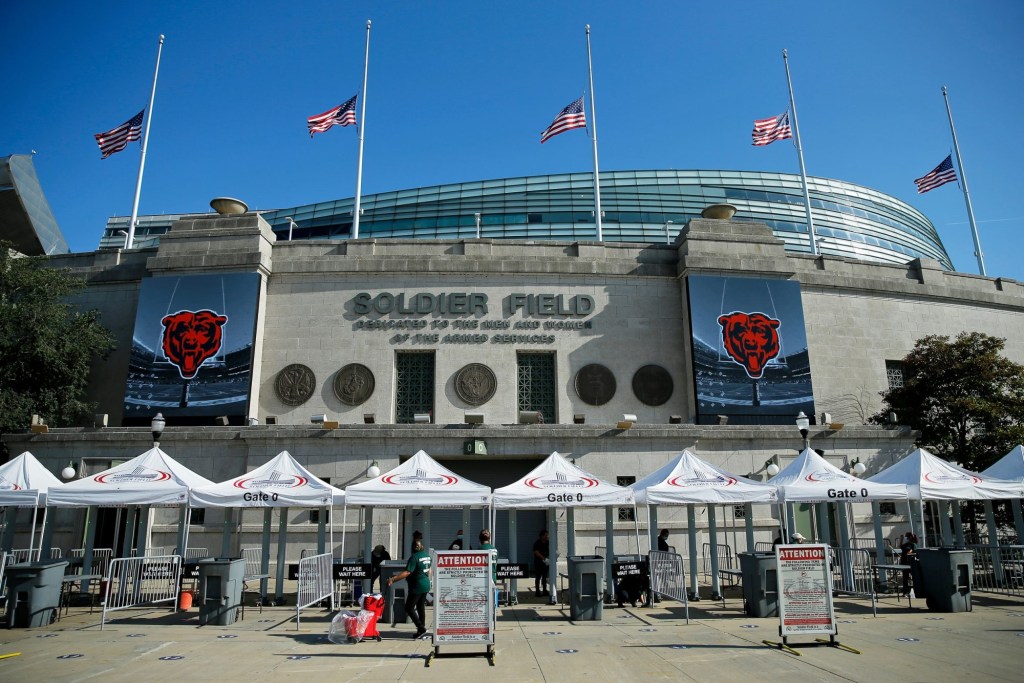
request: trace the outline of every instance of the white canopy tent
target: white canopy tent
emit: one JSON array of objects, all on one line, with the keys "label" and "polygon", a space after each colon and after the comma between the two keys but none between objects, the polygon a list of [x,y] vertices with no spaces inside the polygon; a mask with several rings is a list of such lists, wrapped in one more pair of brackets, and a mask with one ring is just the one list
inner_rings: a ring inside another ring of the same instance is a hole
[{"label": "white canopy tent", "polygon": [[[431,508],[490,508],[492,499],[490,487],[469,480],[451,471],[421,450],[392,470],[371,479],[345,488],[345,516],[349,506],[361,506],[365,508],[363,556],[369,559],[372,547],[372,508],[422,508],[424,512],[425,534],[429,539],[429,512]],[[406,521],[406,541],[411,534],[412,516],[408,515]],[[345,535],[343,530],[342,551],[344,555]]]},{"label": "white canopy tent", "polygon": [[[611,564],[614,547],[613,506],[635,506],[635,497],[633,489],[609,483],[579,468],[557,452],[553,452],[550,456],[521,479],[494,492],[494,508],[499,509],[549,509],[548,529],[554,549],[555,561],[549,565],[549,586],[557,586],[557,526],[554,522],[554,510],[565,508],[567,515],[567,546],[569,555],[575,555],[574,509],[578,507],[604,507],[606,511],[606,566]],[[634,521],[639,551],[639,533],[634,513]],[[610,566],[605,569],[610,581]],[[556,595],[551,594],[552,604],[556,601]]]},{"label": "white canopy tent", "polygon": [[[1020,483],[1024,483],[1024,446],[1017,445],[992,466],[983,471],[981,475]],[[1022,512],[1021,499],[1016,497],[1010,499],[1017,535],[1017,542],[1024,544],[1024,516]]]},{"label": "white canopy tent", "polygon": [[657,505],[687,505],[689,521],[690,597],[697,595],[697,545],[695,504],[708,505],[709,533],[711,544],[711,575],[713,596],[720,595],[719,561],[715,506],[719,504],[747,504],[746,527],[748,549],[753,547],[753,521],[749,506],[753,503],[775,503],[777,499],[776,487],[729,473],[703,460],[687,449],[657,470],[631,485],[636,497],[636,503],[648,504],[648,525],[652,550],[657,532]]},{"label": "white canopy tent", "polygon": [[[935,456],[924,449],[918,448],[898,462],[870,478],[870,482],[906,484],[911,498],[919,501],[922,530],[924,517],[923,507],[924,501],[994,500],[1020,498],[1024,490],[1024,485],[1020,482],[1007,481],[973,472]],[[953,505],[953,519],[957,545],[963,546],[964,542],[959,505]],[[942,523],[941,533],[944,544],[952,544],[948,524]],[[990,503],[986,508],[991,530],[996,529]],[[922,532],[922,540],[927,544],[927,539]]]},{"label": "white canopy tent", "polygon": [[[819,519],[827,520],[827,503],[873,502],[876,562],[881,562],[885,555],[885,543],[876,501],[907,501],[909,497],[908,486],[902,482],[880,482],[875,479],[865,480],[843,471],[810,448],[806,448],[788,466],[771,479],[779,489],[780,500],[786,509],[787,525],[791,533],[796,531],[792,507],[792,503],[815,503],[820,505]],[[853,548],[850,530],[848,505],[837,505],[839,544],[841,548]],[[829,543],[829,523],[819,524],[819,533],[825,535],[822,542]],[[843,567],[849,567],[851,563],[845,562]]]},{"label": "white canopy tent", "polygon": [[[149,507],[181,507],[182,512],[179,522],[178,545],[184,555],[188,537],[188,494],[190,489],[212,485],[211,481],[184,467],[155,445],[152,449],[132,459],[94,475],[65,484],[49,492],[46,501],[47,507],[106,507],[129,508],[126,529],[130,530],[135,527],[136,516],[142,508],[135,541],[136,551],[140,556],[145,554]],[[87,524],[87,537],[84,552],[83,573],[89,573],[96,528],[96,514],[90,514]],[[126,531],[121,555],[130,555],[132,540]]]},{"label": "white canopy tent", "polygon": [[[248,473],[219,483],[189,490],[189,499],[191,507],[239,508],[239,524],[246,508],[264,508],[262,551],[260,559],[261,593],[265,595],[267,588],[265,575],[269,574],[269,556],[271,517],[271,508],[330,508],[337,504],[343,504],[345,496],[343,491],[321,480],[299,463],[285,450],[263,465]],[[277,585],[278,598],[282,596],[286,557],[287,514],[282,510],[278,538]],[[222,544],[222,555],[231,555],[230,533],[231,516],[228,511]],[[319,552],[323,552],[325,516],[321,516]],[[333,550],[333,524],[330,524],[329,546]]]},{"label": "white canopy tent", "polygon": [[34,548],[36,520],[38,507],[44,507],[43,527],[40,538],[39,551],[35,557],[40,560],[46,528],[46,514],[45,503],[48,491],[64,485],[38,461],[30,452],[26,451],[15,458],[0,466],[0,507],[8,508],[4,516],[5,528],[0,552],[10,551],[12,546],[17,512],[19,508],[32,508],[32,521],[29,533],[29,560]]}]

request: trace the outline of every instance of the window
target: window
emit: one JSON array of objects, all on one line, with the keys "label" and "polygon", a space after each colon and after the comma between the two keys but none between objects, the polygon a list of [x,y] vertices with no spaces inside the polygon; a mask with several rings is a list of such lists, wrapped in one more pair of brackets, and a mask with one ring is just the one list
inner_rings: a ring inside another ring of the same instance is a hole
[{"label": "window", "polygon": [[[635,508],[632,507],[626,508],[619,507],[617,517],[618,521],[635,521]],[[618,486],[630,486],[636,482],[636,476],[616,476],[616,482]]]},{"label": "window", "polygon": [[745,505],[733,505],[733,514],[735,519],[746,519],[746,509]]},{"label": "window", "polygon": [[553,424],[557,422],[555,380],[555,357],[553,353],[534,353],[525,352],[517,354],[518,396],[518,411],[537,411],[541,413],[545,424]]},{"label": "window", "polygon": [[880,502],[879,505],[879,513],[883,515],[896,515],[896,504],[892,502]]},{"label": "window", "polygon": [[399,352],[396,356],[396,423],[413,424],[415,414],[433,414],[434,404],[434,386],[435,356],[433,351],[428,352]]},{"label": "window", "polygon": [[886,371],[889,390],[901,388],[904,386],[903,365],[902,361],[890,361],[886,360]]},{"label": "window", "polygon": [[205,525],[205,518],[206,508],[193,508],[191,512],[190,521],[190,525]]}]

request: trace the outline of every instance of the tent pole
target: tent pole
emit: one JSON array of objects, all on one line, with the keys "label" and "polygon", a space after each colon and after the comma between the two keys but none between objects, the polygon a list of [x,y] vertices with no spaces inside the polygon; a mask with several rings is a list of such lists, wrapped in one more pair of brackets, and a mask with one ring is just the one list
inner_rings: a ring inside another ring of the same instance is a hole
[{"label": "tent pole", "polygon": [[[1018,538],[1016,543],[1020,544],[1024,543],[1024,515],[1022,512],[1021,499],[1011,499],[1011,506]],[[958,525],[958,543],[962,548],[963,544],[961,540],[963,536],[962,525]],[[959,511],[959,503],[957,503],[957,511]]]},{"label": "tent pole", "polygon": [[271,533],[273,509],[268,507],[264,511],[263,527],[262,532],[260,562],[260,573],[266,577],[260,580],[260,591],[261,601],[265,604],[269,586],[269,557]]},{"label": "tent pole", "polygon": [[549,602],[553,605],[558,602],[557,590],[558,572],[557,568],[559,555],[559,541],[557,511],[552,508],[548,510],[549,522],[549,534],[552,551],[549,555]]},{"label": "tent pole", "polygon": [[40,553],[43,548],[50,548],[52,544],[53,526],[53,519],[48,517],[48,508],[44,506],[44,514],[42,526],[42,530],[40,544]]},{"label": "tent pole", "polygon": [[708,532],[711,545],[711,555],[710,559],[711,567],[711,600],[719,600],[723,599],[721,594],[720,585],[717,528],[716,507],[713,503],[707,506],[709,528]]},{"label": "tent pole", "polygon": [[606,540],[605,575],[607,588],[605,594],[613,598],[610,588],[612,575],[612,565],[614,561],[615,552],[614,545],[615,535],[614,524],[616,516],[615,509],[611,506],[606,506]]},{"label": "tent pole", "polygon": [[635,501],[634,500],[633,509],[633,516],[635,536],[636,543],[637,555],[641,554],[640,538],[639,527],[639,523]]},{"label": "tent pole", "polygon": [[[362,562],[366,563],[372,561],[373,536],[372,530],[373,530],[374,507],[370,506],[364,507],[363,552],[363,557]],[[366,580],[363,584],[363,594],[369,594],[371,586]]]},{"label": "tent pole", "polygon": [[319,507],[318,512],[317,537],[317,554],[325,554],[326,538],[326,523],[327,507]]},{"label": "tent pole", "polygon": [[28,563],[32,561],[32,555],[35,548],[35,531],[38,507],[33,505],[31,521],[29,532],[29,550],[27,558]]},{"label": "tent pole", "polygon": [[875,564],[885,564],[887,560],[881,519],[880,506],[878,501],[872,501],[871,506],[875,539]]},{"label": "tent pole", "polygon": [[649,551],[657,549],[657,540],[659,532],[657,527],[659,526],[658,517],[658,505],[649,503],[647,505],[647,521],[648,531]]},{"label": "tent pole", "polygon": [[222,533],[221,552],[220,557],[230,557],[231,535],[233,527],[234,508],[224,508],[224,516]]},{"label": "tent pole", "polygon": [[699,601],[699,590],[697,574],[697,542],[696,513],[694,504],[687,504],[688,530],[691,594],[688,599],[691,601]]},{"label": "tent pole", "polygon": [[748,502],[744,504],[745,529],[746,535],[746,552],[754,552],[755,542],[752,504]]},{"label": "tent pole", "polygon": [[[92,568],[98,512],[97,506],[88,506],[87,511],[83,556],[82,574],[92,574]],[[87,593],[90,589],[90,581],[82,581],[79,585],[80,592]]]},{"label": "tent pole", "polygon": [[986,518],[986,522],[988,529],[988,537],[991,554],[994,573],[994,579],[997,586],[1002,586],[1004,582],[1004,575],[998,538],[997,528],[994,513],[993,505],[991,500],[983,500]]},{"label": "tent pole", "polygon": [[852,591],[855,587],[852,562],[853,556],[849,524],[850,520],[850,503],[836,503],[836,508],[838,520],[841,565],[843,577],[844,589]]},{"label": "tent pole", "polygon": [[942,541],[943,546],[949,547],[953,544],[949,520],[949,501],[936,501],[936,506],[938,510],[936,518],[940,525]]},{"label": "tent pole", "polygon": [[286,564],[288,511],[289,507],[282,507],[280,510],[277,544],[277,555],[276,578],[275,596],[279,604],[283,604],[284,583]]},{"label": "tent pole", "polygon": [[136,555],[133,553],[134,533],[135,535],[137,516],[138,512],[137,507],[131,507],[126,509],[126,517],[125,529],[122,540],[122,557],[132,557]]},{"label": "tent pole", "polygon": [[[515,509],[508,509],[508,557],[510,562],[518,562],[517,533],[517,521]],[[518,586],[518,579],[510,579],[510,594],[509,599],[512,604],[518,604],[517,590]]]},{"label": "tent pole", "polygon": [[12,506],[6,506],[4,518],[5,524],[1,552],[8,553],[13,549],[14,535],[16,529],[17,517],[19,508]]},{"label": "tent pole", "polygon": [[[954,531],[954,535],[957,548],[965,548],[965,541],[962,521],[960,500],[952,501],[952,508]],[[1016,503],[1015,516],[1019,513],[1019,501],[1011,501]]]},{"label": "tent pole", "polygon": [[569,507],[566,511],[566,523],[567,555],[571,557],[576,555],[575,516],[575,508]]}]

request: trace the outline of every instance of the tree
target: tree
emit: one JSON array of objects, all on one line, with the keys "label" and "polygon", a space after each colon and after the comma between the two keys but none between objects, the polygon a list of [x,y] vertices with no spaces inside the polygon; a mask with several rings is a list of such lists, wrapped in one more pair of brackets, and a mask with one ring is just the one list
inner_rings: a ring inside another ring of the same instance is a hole
[{"label": "tree", "polygon": [[67,300],[85,287],[85,281],[68,271],[46,267],[46,257],[24,257],[11,250],[8,243],[0,242],[0,434],[26,430],[33,414],[39,414],[52,426],[76,425],[92,412],[95,406],[84,399],[91,362],[97,358],[106,358],[116,345],[112,334],[101,325],[97,311],[77,312]]},{"label": "tree", "polygon": [[976,332],[962,332],[952,342],[948,336],[930,335],[917,341],[914,348],[902,361],[903,385],[881,393],[885,408],[871,419],[876,423],[885,423],[889,412],[895,412],[900,422],[921,431],[920,445],[936,455],[975,471],[986,469],[1018,443],[1024,441],[1024,367],[1002,356],[1005,340]]}]

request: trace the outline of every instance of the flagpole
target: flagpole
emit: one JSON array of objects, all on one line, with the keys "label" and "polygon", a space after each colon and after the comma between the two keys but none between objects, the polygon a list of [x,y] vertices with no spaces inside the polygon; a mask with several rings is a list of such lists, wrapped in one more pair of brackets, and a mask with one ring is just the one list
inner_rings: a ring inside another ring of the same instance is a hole
[{"label": "flagpole", "polygon": [[590,37],[590,25],[586,24],[586,29],[590,94],[592,139],[594,163],[594,182],[595,214],[597,241],[603,241],[601,206],[599,180],[598,153],[598,146],[593,76]]},{"label": "flagpole", "polygon": [[364,139],[366,115],[366,95],[368,75],[368,66],[370,39],[371,20],[366,21],[366,40],[364,66],[364,74],[361,98],[361,112],[358,124],[358,159],[355,196],[354,200],[353,219],[351,234],[351,239],[358,239],[361,207],[361,193]]},{"label": "flagpole", "polygon": [[789,92],[795,139],[799,162],[803,193],[805,202],[806,218],[808,230],[808,236],[811,254],[817,256],[818,250],[812,218],[810,201],[798,122],[795,101],[788,62],[788,51],[784,49],[782,53],[784,61]]},{"label": "flagpole", "polygon": [[162,49],[165,37],[162,33],[159,38],[158,52],[150,99],[146,117],[146,123],[142,146],[139,170],[126,242],[126,249],[132,249],[134,245],[134,237],[145,164],[151,121],[152,121],[155,93]]},{"label": "flagpole", "polygon": [[969,221],[971,228],[975,251],[980,273],[983,277],[987,275],[978,231],[976,224],[958,143],[948,98],[947,88],[943,85],[942,92],[946,106],[961,183],[965,199]]}]

